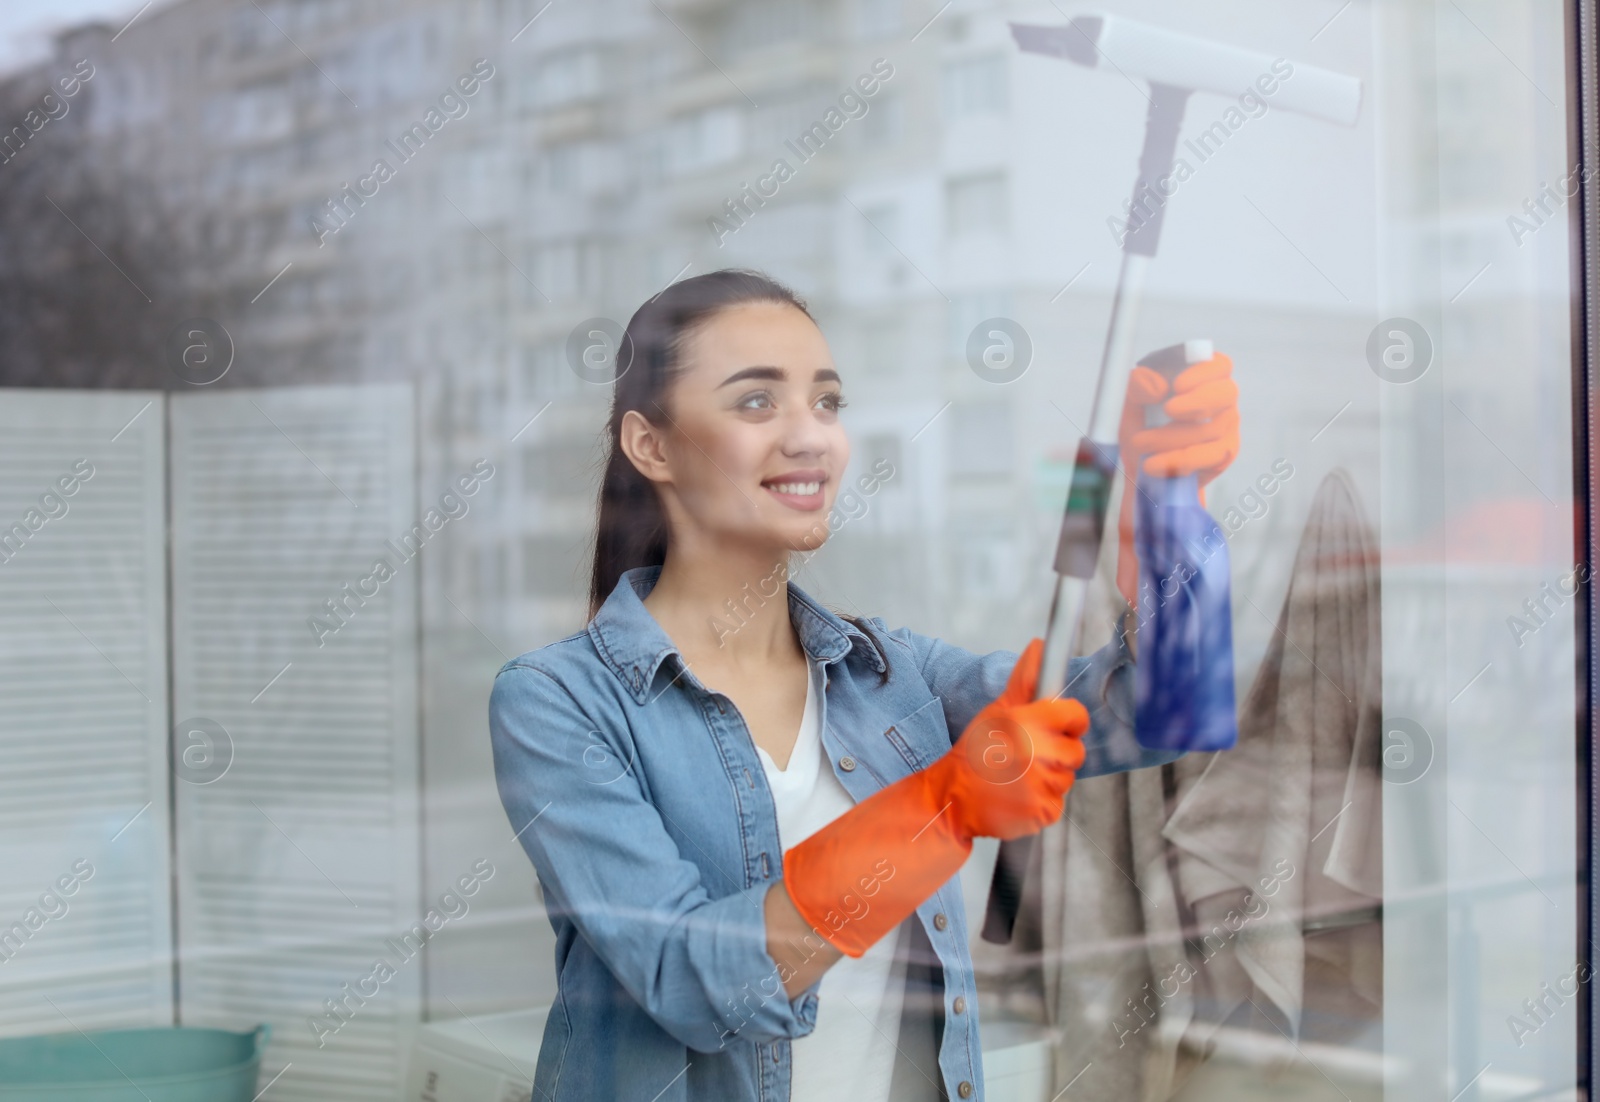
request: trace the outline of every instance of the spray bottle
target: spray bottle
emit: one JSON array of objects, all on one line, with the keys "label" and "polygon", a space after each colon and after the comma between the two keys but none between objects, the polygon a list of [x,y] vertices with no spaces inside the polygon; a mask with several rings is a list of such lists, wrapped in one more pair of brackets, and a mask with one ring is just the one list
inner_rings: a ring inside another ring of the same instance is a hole
[{"label": "spray bottle", "polygon": [[[1136,477],[1135,544],[1139,562],[1138,638],[1136,672],[1136,735],[1140,744],[1151,750],[1216,751],[1234,747],[1237,737],[1231,621],[1230,567],[1228,548],[1221,529],[1199,502],[1198,475],[1158,478],[1141,471]],[[1153,352],[1139,362],[1172,381],[1186,366],[1213,358],[1211,340],[1193,340]],[[1146,427],[1164,424],[1170,420],[1157,403],[1146,411]]]}]

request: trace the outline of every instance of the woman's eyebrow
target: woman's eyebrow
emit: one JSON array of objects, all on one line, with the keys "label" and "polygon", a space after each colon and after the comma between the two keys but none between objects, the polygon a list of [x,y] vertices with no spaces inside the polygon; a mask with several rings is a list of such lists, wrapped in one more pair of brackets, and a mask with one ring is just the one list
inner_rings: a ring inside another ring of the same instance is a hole
[{"label": "woman's eyebrow", "polygon": [[[787,380],[787,373],[783,368],[769,365],[756,365],[739,370],[724,380],[717,389],[745,379],[761,379],[781,382]],[[839,382],[840,377],[836,370],[829,368],[816,370],[813,382],[822,382],[826,381]]]},{"label": "woman's eyebrow", "polygon": [[717,389],[745,379],[762,379],[778,381],[786,381],[787,373],[781,367],[762,365],[758,365],[739,370],[728,377],[719,385]]}]

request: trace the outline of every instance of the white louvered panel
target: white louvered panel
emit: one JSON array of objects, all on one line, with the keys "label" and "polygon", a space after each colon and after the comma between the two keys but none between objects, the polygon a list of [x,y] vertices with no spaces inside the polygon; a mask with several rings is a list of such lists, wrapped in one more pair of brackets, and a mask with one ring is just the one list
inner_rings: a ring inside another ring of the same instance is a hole
[{"label": "white louvered panel", "polygon": [[[15,1035],[106,1027],[164,1025],[172,1022],[172,925],[170,901],[164,451],[164,399],[159,392],[99,392],[8,389],[0,392],[0,1034]],[[72,495],[40,501],[81,459],[86,477]],[[80,876],[70,897],[46,896],[79,863]]]},{"label": "white louvered panel", "polygon": [[[274,1027],[261,1082],[290,1066],[271,1089],[276,1101],[393,1100],[419,1014],[422,961],[400,961],[387,942],[420,921],[418,787],[418,560],[406,561],[390,544],[418,522],[412,388],[384,385],[178,395],[172,409],[175,753],[200,744],[184,734],[199,717],[219,724],[232,741],[232,764],[219,780],[176,784],[180,1016],[185,1023],[245,1028],[264,1020]],[[381,959],[396,973],[319,1047],[309,1022],[371,973]],[[348,582],[354,588],[384,556],[395,572],[319,646],[310,618],[338,623],[322,606]]]}]

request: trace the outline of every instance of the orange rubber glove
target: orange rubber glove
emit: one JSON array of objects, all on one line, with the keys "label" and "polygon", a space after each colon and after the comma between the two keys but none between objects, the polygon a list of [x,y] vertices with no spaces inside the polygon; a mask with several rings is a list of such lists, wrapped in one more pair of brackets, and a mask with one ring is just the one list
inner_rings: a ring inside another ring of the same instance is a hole
[{"label": "orange rubber glove", "polygon": [[[1140,473],[1160,477],[1198,474],[1201,506],[1205,503],[1204,488],[1234,460],[1240,448],[1240,421],[1237,404],[1238,388],[1231,376],[1232,360],[1220,351],[1208,360],[1187,366],[1170,384],[1157,370],[1136,365],[1130,374],[1118,435],[1120,460],[1125,478],[1119,518],[1119,547],[1116,584],[1130,605],[1136,605],[1139,571],[1134,539],[1134,502]],[[1146,407],[1162,400],[1170,424],[1145,428]]]},{"label": "orange rubber glove", "polygon": [[1088,729],[1088,713],[1076,699],[1034,700],[1044,641],[1035,637],[1020,656],[1002,693],[975,716],[950,751],[926,768],[882,789],[787,851],[784,856],[784,884],[799,913],[813,929],[848,956],[859,957],[958,872],[970,854],[974,836],[1012,838],[1034,833],[1061,817],[1065,796],[1085,755],[1080,736]]}]

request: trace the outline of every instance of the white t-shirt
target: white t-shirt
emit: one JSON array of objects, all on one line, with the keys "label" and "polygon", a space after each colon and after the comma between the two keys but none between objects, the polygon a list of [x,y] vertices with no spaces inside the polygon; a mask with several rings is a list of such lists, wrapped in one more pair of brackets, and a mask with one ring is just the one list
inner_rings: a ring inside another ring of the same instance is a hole
[{"label": "white t-shirt", "polygon": [[[793,1041],[791,1102],[888,1102],[896,1060],[896,1048],[906,984],[905,964],[898,951],[904,929],[899,926],[857,958],[843,957],[822,976],[814,1032]],[[855,806],[824,755],[821,741],[822,707],[817,687],[821,667],[809,660],[807,694],[799,736],[786,769],[780,770],[765,749],[757,748],[776,805],[781,844],[785,851]]]}]

